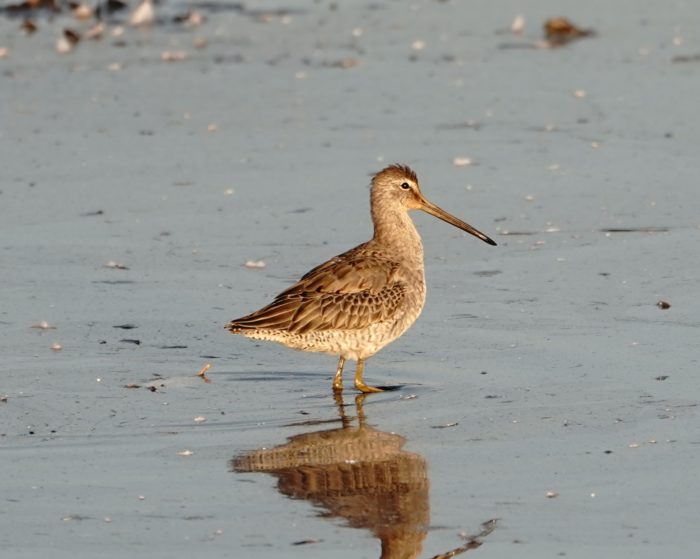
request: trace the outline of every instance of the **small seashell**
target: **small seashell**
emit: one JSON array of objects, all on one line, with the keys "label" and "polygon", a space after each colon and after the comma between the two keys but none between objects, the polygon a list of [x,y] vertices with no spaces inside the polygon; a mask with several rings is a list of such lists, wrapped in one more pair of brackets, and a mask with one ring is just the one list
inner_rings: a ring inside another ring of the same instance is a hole
[{"label": "small seashell", "polygon": [[252,269],[259,269],[264,268],[266,267],[266,263],[262,260],[249,260],[245,263],[245,267]]},{"label": "small seashell", "polygon": [[190,449],[186,449],[184,450],[177,453],[177,454],[181,456],[189,456],[193,455],[193,451],[189,450]]},{"label": "small seashell", "polygon": [[511,32],[515,34],[521,34],[524,29],[525,25],[525,18],[521,15],[517,15],[514,19],[510,27]]}]

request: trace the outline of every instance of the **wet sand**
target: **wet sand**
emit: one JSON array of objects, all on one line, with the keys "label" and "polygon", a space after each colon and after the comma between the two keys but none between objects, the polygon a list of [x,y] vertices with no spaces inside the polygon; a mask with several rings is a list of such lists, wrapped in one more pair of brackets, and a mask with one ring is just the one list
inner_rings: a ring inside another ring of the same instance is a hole
[{"label": "wet sand", "polygon": [[[2,272],[0,418],[0,545],[8,557],[380,557],[382,541],[386,556],[432,557],[463,545],[484,530],[469,553],[484,557],[694,557],[697,547],[698,457],[698,278],[697,149],[700,133],[696,112],[700,75],[697,9],[683,2],[540,2],[439,2],[333,5],[326,2],[200,5],[205,24],[186,30],[168,19],[192,5],[168,4],[155,27],[78,43],[67,56],[53,50],[62,27],[87,28],[66,16],[35,18],[39,32],[25,37],[17,19],[0,18],[1,77],[0,142],[4,154],[0,198],[0,261]],[[358,402],[349,388],[340,407],[329,391],[336,359],[230,336],[222,324],[261,306],[310,267],[369,238],[368,175],[397,160],[414,167],[427,197],[496,239],[495,249],[423,214],[415,217],[425,245],[428,302],[414,328],[365,364],[366,382],[400,387]],[[598,34],[559,48],[537,48],[544,19],[562,15]],[[508,31],[518,13],[526,18],[521,36]],[[162,61],[163,52],[185,52],[182,61]],[[207,384],[195,373],[210,362]],[[265,268],[246,268],[249,260],[265,262]],[[492,532],[481,524],[498,518]]]}]

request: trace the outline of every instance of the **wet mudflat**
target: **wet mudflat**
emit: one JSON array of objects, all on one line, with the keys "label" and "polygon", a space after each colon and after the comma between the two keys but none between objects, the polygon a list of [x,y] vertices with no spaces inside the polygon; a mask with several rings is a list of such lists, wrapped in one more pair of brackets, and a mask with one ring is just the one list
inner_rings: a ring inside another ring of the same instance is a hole
[{"label": "wet mudflat", "polygon": [[[0,452],[2,456],[0,545],[11,557],[362,557],[433,556],[453,550],[485,557],[693,557],[697,548],[698,368],[697,154],[700,126],[695,116],[700,77],[697,10],[685,3],[605,2],[425,3],[169,3],[157,7],[152,25],[129,27],[131,7],[109,14],[99,38],[87,38],[97,21],[70,14],[4,13],[0,21],[0,142],[4,154],[0,198],[2,377],[0,384]],[[395,161],[412,165],[430,199],[494,237],[494,249],[426,216],[415,216],[425,244],[428,299],[423,315],[407,334],[366,363],[366,381],[398,389],[360,399],[349,389],[339,403],[329,391],[336,359],[232,337],[222,324],[261,306],[310,267],[369,238],[368,175]],[[542,24],[561,15],[592,35],[547,41]],[[64,28],[80,37],[64,50]]]}]

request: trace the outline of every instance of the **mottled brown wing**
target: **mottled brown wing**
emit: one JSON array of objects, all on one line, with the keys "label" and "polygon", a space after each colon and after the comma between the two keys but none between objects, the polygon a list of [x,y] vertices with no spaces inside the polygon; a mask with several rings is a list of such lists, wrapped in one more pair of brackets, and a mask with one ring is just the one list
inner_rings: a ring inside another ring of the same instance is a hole
[{"label": "mottled brown wing", "polygon": [[392,318],[400,308],[405,296],[405,284],[395,277],[397,264],[361,246],[337,257],[311,270],[301,280],[279,295],[270,305],[245,317],[230,322],[226,327],[233,332],[249,329],[267,329],[282,330],[301,334],[311,330],[320,331],[334,329],[361,329],[371,324]]}]

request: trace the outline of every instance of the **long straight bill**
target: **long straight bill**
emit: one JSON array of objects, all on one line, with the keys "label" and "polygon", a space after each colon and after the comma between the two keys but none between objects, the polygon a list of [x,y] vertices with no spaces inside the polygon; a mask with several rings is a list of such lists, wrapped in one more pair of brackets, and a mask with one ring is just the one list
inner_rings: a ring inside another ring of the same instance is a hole
[{"label": "long straight bill", "polygon": [[481,232],[467,223],[450,214],[427,200],[423,197],[421,209],[427,213],[444,221],[472,235],[493,246],[497,246],[497,243]]}]

